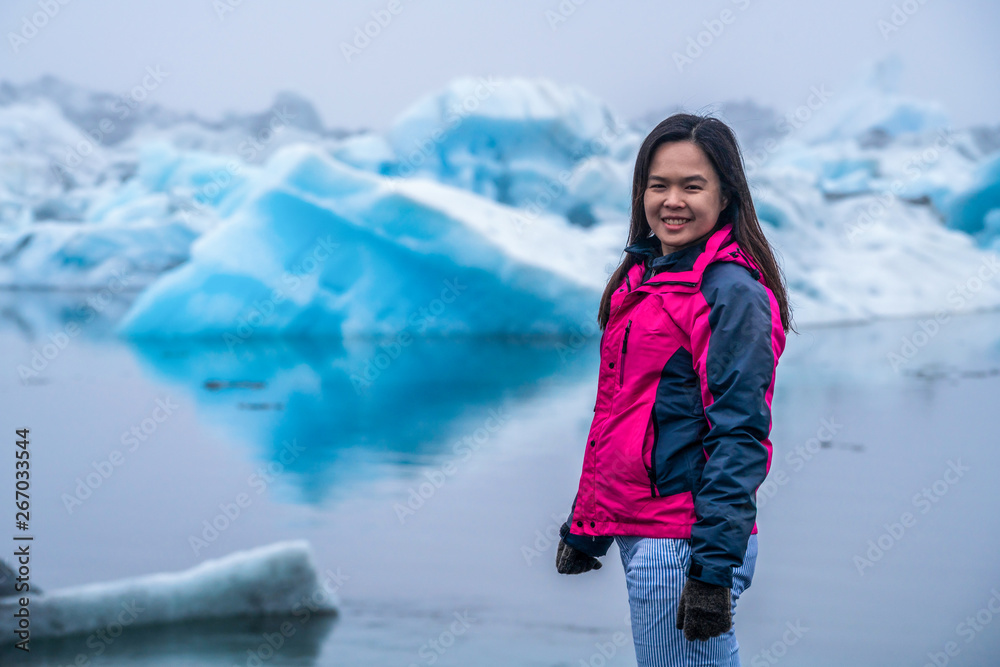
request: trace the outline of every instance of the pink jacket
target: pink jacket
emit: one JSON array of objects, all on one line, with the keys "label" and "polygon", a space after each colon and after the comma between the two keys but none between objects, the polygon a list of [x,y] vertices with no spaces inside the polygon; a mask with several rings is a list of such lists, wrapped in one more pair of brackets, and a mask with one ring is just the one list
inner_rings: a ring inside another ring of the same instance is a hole
[{"label": "pink jacket", "polygon": [[601,340],[601,362],[594,416],[587,441],[577,495],[562,534],[567,543],[595,556],[604,556],[616,534],[691,539],[692,550],[691,578],[731,587],[732,572],[743,560],[749,535],[756,532],[756,491],[770,468],[772,447],[769,437],[775,370],[786,341],[777,301],[755,265],[730,237],[729,223],[688,247],[662,257],[655,235],[624,249],[641,258],[611,297],[611,314]]}]

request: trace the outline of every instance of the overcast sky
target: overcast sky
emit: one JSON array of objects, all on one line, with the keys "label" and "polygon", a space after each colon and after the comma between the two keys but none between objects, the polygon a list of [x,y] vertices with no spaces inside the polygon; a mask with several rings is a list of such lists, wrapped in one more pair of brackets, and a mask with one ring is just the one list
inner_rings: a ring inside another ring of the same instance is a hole
[{"label": "overcast sky", "polygon": [[[801,0],[493,0],[160,0],[1,0],[0,17],[5,42],[0,49],[0,78],[20,83],[48,72],[73,83],[121,94],[142,80],[147,66],[158,66],[168,75],[149,98],[167,106],[219,118],[226,110],[257,111],[269,106],[277,90],[293,90],[312,100],[327,126],[383,129],[409,103],[460,75],[524,75],[583,85],[626,118],[677,104],[694,111],[724,100],[753,99],[787,112],[806,101],[811,86],[824,85],[836,92],[857,76],[864,61],[896,52],[905,63],[900,92],[942,102],[956,125],[1000,122],[1000,3],[993,0],[852,0],[806,2]],[[392,18],[349,62],[342,51],[375,12]],[[683,53],[702,30],[703,50],[680,69],[673,54]],[[35,33],[23,23],[33,17],[44,25]],[[59,8],[51,19],[39,13],[44,5]]]}]

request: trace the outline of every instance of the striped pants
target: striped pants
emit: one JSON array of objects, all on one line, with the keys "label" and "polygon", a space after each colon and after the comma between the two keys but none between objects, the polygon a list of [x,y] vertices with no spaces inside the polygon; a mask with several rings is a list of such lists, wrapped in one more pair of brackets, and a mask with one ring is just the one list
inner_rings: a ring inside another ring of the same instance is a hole
[{"label": "striped pants", "polygon": [[[616,538],[625,572],[631,613],[631,624],[638,667],[740,667],[739,646],[733,630],[705,641],[688,641],[675,626],[679,598],[686,582],[691,556],[690,541],[686,539],[620,536]],[[731,594],[734,626],[736,603],[741,593],[751,585],[757,554],[757,534],[751,534],[744,561],[734,572]]]}]

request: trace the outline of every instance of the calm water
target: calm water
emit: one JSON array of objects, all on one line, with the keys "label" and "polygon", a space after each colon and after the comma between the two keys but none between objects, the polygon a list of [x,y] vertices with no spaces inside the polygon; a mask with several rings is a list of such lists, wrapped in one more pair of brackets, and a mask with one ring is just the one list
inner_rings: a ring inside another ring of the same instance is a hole
[{"label": "calm water", "polygon": [[[553,534],[567,513],[575,491],[596,390],[597,340],[520,343],[485,339],[423,340],[392,350],[371,341],[251,341],[230,350],[223,341],[135,345],[109,335],[123,304],[111,305],[28,378],[18,372],[78,314],[83,295],[5,294],[0,299],[2,430],[12,443],[15,427],[32,428],[34,580],[46,589],[192,567],[203,560],[285,539],[309,539],[319,570],[340,570],[342,613],[335,621],[311,623],[263,665],[634,665],[625,582],[616,546],[600,571],[571,578],[555,573]],[[753,584],[740,600],[736,626],[744,665],[924,665],[954,641],[948,665],[1000,665],[1000,620],[987,608],[1000,586],[1000,446],[995,416],[1000,400],[1000,312],[954,317],[931,336],[917,336],[911,360],[894,370],[888,357],[921,330],[917,317],[860,326],[808,328],[790,336],[773,399],[774,464],[759,498],[760,555]],[[244,665],[272,626],[257,621],[127,632],[100,657],[79,638],[34,646],[32,664],[70,664],[81,653],[94,665]],[[195,549],[190,539],[242,492],[253,500],[225,530]],[[79,483],[117,449],[124,459],[84,500],[68,503]],[[0,467],[0,497],[13,497],[13,457]],[[170,408],[166,420],[150,421],[159,402]],[[28,664],[21,657],[1,654],[0,664]],[[135,426],[145,439],[121,440]],[[465,619],[460,634],[449,633],[457,618]],[[601,647],[615,653],[602,664]]]}]

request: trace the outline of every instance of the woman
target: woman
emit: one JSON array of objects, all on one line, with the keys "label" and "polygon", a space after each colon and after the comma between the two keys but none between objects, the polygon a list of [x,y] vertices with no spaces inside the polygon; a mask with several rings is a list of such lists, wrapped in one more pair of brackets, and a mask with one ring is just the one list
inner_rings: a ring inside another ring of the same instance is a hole
[{"label": "woman", "polygon": [[557,571],[571,575],[596,569],[613,541],[617,542],[625,570],[638,665],[739,665],[738,646],[731,625],[737,597],[750,585],[757,553],[755,493],[771,466],[770,408],[775,372],[791,317],[782,275],[757,219],[734,132],[718,119],[678,113],[659,123],[639,148],[633,179],[631,223],[625,259],[610,278],[600,304],[598,322],[603,330],[597,398],[578,490],[557,551]]}]

